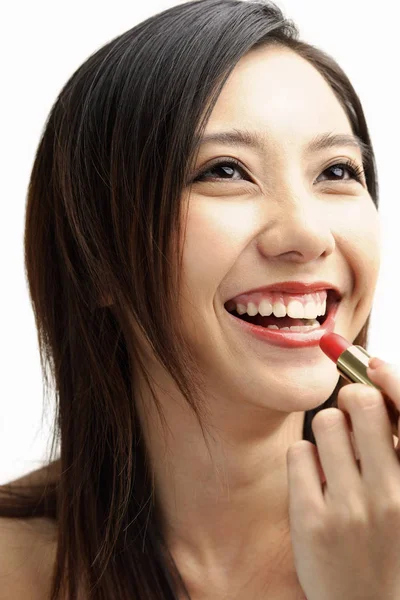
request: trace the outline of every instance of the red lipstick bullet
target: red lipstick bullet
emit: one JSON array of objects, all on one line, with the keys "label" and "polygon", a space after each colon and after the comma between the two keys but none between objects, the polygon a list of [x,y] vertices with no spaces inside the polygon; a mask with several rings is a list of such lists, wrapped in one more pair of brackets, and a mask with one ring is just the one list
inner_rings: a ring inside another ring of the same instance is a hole
[{"label": "red lipstick bullet", "polygon": [[381,389],[370,380],[367,374],[367,368],[371,357],[360,345],[353,345],[340,335],[333,333],[327,333],[321,337],[319,344],[324,353],[335,363],[338,371],[346,380],[352,383],[360,383],[374,387],[380,390],[384,398],[392,426],[392,430],[394,435],[398,436],[398,426],[399,412],[391,399],[386,396]]}]

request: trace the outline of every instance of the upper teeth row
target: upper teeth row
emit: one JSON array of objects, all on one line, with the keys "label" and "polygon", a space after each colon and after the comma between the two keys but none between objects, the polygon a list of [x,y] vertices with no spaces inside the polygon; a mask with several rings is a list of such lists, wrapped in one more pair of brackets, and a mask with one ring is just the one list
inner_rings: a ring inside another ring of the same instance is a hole
[{"label": "upper teeth row", "polygon": [[283,317],[287,315],[292,318],[297,318],[314,319],[318,316],[324,315],[326,311],[326,297],[323,302],[316,302],[313,300],[309,300],[304,306],[299,300],[290,300],[287,306],[281,301],[270,302],[266,299],[263,299],[258,305],[253,302],[249,302],[246,304],[236,303],[236,312],[241,315],[246,313],[250,316],[254,316],[258,313],[262,316],[269,316],[273,314],[277,317]]}]

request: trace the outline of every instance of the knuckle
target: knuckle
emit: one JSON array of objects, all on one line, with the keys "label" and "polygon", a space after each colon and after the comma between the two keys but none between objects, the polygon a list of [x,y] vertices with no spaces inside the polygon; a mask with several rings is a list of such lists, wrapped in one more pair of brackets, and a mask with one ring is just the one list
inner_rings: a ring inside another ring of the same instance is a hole
[{"label": "knuckle", "polygon": [[363,386],[364,388],[362,392],[356,397],[362,402],[360,403],[365,404],[366,400],[370,402],[375,404],[380,403],[382,399],[382,395],[380,391],[377,389],[373,387],[367,386]]},{"label": "knuckle", "polygon": [[307,537],[311,541],[315,541],[321,538],[324,534],[324,528],[325,518],[324,511],[321,510],[319,506],[312,506],[305,512],[301,512],[301,518],[293,519],[293,508],[291,512],[291,528],[293,533],[299,535]]},{"label": "knuckle", "polygon": [[377,388],[358,383],[354,384],[350,384],[341,388],[338,394],[338,401],[340,399],[341,403],[348,407],[352,405],[362,408],[366,408],[378,405],[383,401],[382,393]]},{"label": "knuckle", "polygon": [[362,391],[363,388],[365,387],[364,384],[356,383],[349,383],[340,388],[340,389],[338,393],[338,398],[340,397],[345,400],[354,397],[354,395]]},{"label": "knuckle", "polygon": [[358,496],[347,498],[345,503],[340,504],[335,511],[335,517],[334,519],[337,530],[341,532],[346,531],[350,528],[357,531],[362,530],[368,526],[368,515],[364,505]]},{"label": "knuckle", "polygon": [[348,499],[343,503],[339,503],[330,509],[323,517],[315,517],[307,523],[308,536],[315,542],[326,544],[332,543],[332,540],[337,540],[342,539],[344,535],[348,535],[350,532],[356,535],[360,535],[367,530],[370,525],[370,519],[366,507],[358,496],[354,496],[350,500]]},{"label": "knuckle", "polygon": [[343,413],[340,409],[333,407],[329,407],[318,412],[314,417],[312,421],[312,428],[316,427],[317,428],[329,429],[337,426],[337,424],[343,422],[344,417]]},{"label": "knuckle", "polygon": [[309,539],[315,542],[320,542],[325,540],[329,540],[329,522],[320,515],[313,515],[313,517],[309,517],[304,525],[305,525],[305,531],[308,538]]},{"label": "knuckle", "polygon": [[389,523],[394,526],[400,526],[400,498],[398,493],[397,496],[390,495],[386,495],[385,498],[380,498],[374,507],[373,512],[375,519],[381,522],[385,522]]},{"label": "knuckle", "polygon": [[396,364],[392,363],[385,362],[385,363],[379,366],[379,370],[381,374],[382,373],[387,376],[392,376],[398,378],[400,377],[400,372],[399,368]]}]

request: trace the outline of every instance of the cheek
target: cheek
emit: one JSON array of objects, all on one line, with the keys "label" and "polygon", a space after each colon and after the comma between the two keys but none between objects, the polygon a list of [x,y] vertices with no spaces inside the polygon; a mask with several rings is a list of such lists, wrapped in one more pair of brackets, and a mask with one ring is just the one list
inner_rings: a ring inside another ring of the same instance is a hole
[{"label": "cheek", "polygon": [[213,199],[202,198],[192,201],[188,211],[186,233],[183,250],[183,258],[184,280],[189,289],[204,296],[214,295],[216,290],[251,237],[250,225],[253,221],[251,209],[243,206],[243,200],[239,206],[239,201],[235,204],[231,199],[211,198]]},{"label": "cheek", "polygon": [[379,214],[372,201],[371,199],[359,206],[358,210],[350,211],[346,214],[347,218],[340,228],[340,248],[343,255],[350,268],[353,278],[353,294],[361,300],[361,304],[368,314],[372,304],[379,272],[381,256],[381,235]]},{"label": "cheek", "polygon": [[347,213],[346,227],[344,235],[344,242],[348,248],[349,255],[353,257],[353,261],[356,262],[356,269],[365,272],[369,277],[379,270],[381,249],[380,228],[380,221],[378,212],[371,200],[362,204],[361,210]]}]

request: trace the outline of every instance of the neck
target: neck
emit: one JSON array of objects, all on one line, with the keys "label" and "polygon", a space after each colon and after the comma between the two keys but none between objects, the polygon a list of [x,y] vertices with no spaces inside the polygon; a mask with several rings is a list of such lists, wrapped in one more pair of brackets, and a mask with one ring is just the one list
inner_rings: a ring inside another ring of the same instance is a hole
[{"label": "neck", "polygon": [[225,571],[234,572],[237,566],[244,572],[243,547],[250,565],[255,563],[256,557],[260,557],[264,563],[282,560],[281,552],[287,552],[290,542],[286,453],[291,444],[302,439],[304,412],[284,413],[238,403],[233,411],[222,398],[212,404],[220,409],[212,411],[210,420],[214,425],[204,437],[196,418],[184,402],[173,402],[169,395],[161,405],[169,428],[162,428],[156,413],[149,409],[153,404],[142,396],[146,403],[146,411],[140,409],[142,425],[155,479],[157,502],[160,508],[164,539],[178,562],[185,561],[209,573],[212,566],[221,565],[222,556]]}]

